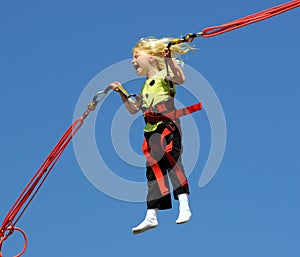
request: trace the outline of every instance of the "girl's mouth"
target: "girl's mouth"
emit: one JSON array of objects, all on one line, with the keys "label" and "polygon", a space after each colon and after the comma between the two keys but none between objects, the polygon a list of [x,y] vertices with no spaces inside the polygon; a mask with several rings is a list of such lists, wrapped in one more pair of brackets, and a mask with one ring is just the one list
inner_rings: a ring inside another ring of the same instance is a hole
[{"label": "girl's mouth", "polygon": [[141,71],[141,67],[137,64],[134,64],[133,66],[136,72],[139,73]]}]

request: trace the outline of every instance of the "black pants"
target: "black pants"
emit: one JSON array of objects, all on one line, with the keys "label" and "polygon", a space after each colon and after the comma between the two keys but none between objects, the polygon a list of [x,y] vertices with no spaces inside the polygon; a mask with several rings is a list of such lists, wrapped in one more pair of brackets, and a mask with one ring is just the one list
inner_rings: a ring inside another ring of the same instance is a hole
[{"label": "black pants", "polygon": [[143,151],[147,160],[146,175],[148,183],[147,206],[148,209],[152,209],[157,208],[161,210],[164,209],[168,209],[172,208],[169,180],[170,179],[172,185],[174,198],[178,201],[178,195],[184,193],[189,193],[189,188],[187,179],[185,175],[181,160],[182,147],[181,140],[181,130],[174,124],[176,123],[169,121],[171,122],[164,122],[158,126],[154,132],[145,132],[144,135]]}]

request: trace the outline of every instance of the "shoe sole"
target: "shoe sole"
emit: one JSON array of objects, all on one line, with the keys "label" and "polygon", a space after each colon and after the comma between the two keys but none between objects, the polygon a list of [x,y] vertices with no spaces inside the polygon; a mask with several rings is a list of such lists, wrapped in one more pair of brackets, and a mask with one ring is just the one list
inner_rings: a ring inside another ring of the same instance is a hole
[{"label": "shoe sole", "polygon": [[135,234],[139,234],[147,231],[153,229],[157,227],[159,225],[155,225],[155,226],[148,227],[143,229],[136,230],[132,230],[132,233]]},{"label": "shoe sole", "polygon": [[188,222],[189,221],[190,221],[192,214],[187,220],[181,221],[177,222],[179,221],[176,221],[176,224],[183,224]]},{"label": "shoe sole", "polygon": [[190,220],[188,220],[184,221],[176,222],[176,224],[184,224],[188,222]]}]

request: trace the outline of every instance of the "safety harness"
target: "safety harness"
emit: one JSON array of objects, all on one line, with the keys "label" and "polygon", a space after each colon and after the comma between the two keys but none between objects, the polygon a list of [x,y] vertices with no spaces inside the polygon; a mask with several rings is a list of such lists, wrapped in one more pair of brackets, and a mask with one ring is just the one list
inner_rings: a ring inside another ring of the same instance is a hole
[{"label": "safety harness", "polygon": [[154,106],[150,106],[149,108],[143,108],[141,109],[143,113],[146,124],[147,122],[152,124],[161,121],[175,121],[182,117],[183,116],[188,115],[194,112],[198,111],[202,109],[202,103],[200,102],[187,107],[184,107],[180,109],[176,109],[174,102],[174,89],[171,90],[171,86],[173,89],[173,84],[171,80],[167,80],[170,87],[170,99],[166,101],[159,103]]},{"label": "safety harness", "polygon": [[[170,96],[171,96],[169,100],[162,102],[148,108],[142,108],[142,107],[140,109],[143,113],[145,121],[146,122],[152,123],[156,123],[160,121],[173,121],[177,120],[182,117],[190,114],[194,112],[198,111],[202,109],[202,104],[203,103],[199,102],[190,106],[184,107],[180,109],[175,109],[174,99],[171,94],[172,94],[170,89]],[[138,107],[135,105],[130,101],[132,97],[138,102],[140,106],[142,106],[142,100],[143,101],[140,97],[135,94],[129,94],[126,89],[122,86],[118,86],[119,92],[121,92],[128,100],[130,104],[132,104],[134,108]],[[173,83],[169,79],[168,84]]]},{"label": "safety harness", "polygon": [[[180,130],[179,119],[181,117],[202,109],[202,104],[198,103],[191,106],[185,107],[180,109],[176,109],[174,101],[175,91],[174,85],[171,78],[166,59],[165,58],[166,70],[166,78],[158,78],[163,83],[168,85],[169,99],[162,102],[159,102],[152,106],[155,96],[153,96],[150,107],[146,104],[147,107],[141,108],[146,123],[155,124],[162,121],[165,125],[160,133],[159,131],[160,137],[155,144],[151,143],[145,138],[142,147],[143,152],[152,171],[156,179],[157,184],[162,197],[163,196],[170,194],[168,184],[166,181],[165,173],[162,169],[159,164],[162,154],[166,157],[167,166],[171,169],[169,172],[173,172],[172,179],[178,181],[178,185],[173,184],[173,187],[181,186],[182,188],[189,185],[182,166],[180,161],[179,163],[174,157],[173,139],[168,142],[167,138],[177,129],[173,123],[177,124],[178,134]],[[154,78],[149,84],[151,87],[155,86],[156,82]],[[158,84],[158,87],[165,87],[162,85]],[[144,88],[140,91],[144,93]],[[153,132],[157,133],[156,130]]]}]

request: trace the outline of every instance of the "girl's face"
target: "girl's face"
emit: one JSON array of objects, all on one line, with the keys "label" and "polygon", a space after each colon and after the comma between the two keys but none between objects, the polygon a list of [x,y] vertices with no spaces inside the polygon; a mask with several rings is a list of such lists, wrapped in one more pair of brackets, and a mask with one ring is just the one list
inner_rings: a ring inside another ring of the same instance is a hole
[{"label": "girl's face", "polygon": [[134,68],[139,76],[149,76],[149,71],[150,71],[154,60],[153,56],[152,56],[141,50],[136,50],[138,49],[134,50],[133,55],[132,63]]}]

